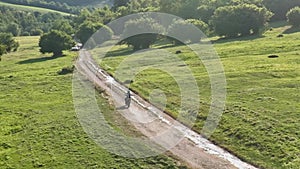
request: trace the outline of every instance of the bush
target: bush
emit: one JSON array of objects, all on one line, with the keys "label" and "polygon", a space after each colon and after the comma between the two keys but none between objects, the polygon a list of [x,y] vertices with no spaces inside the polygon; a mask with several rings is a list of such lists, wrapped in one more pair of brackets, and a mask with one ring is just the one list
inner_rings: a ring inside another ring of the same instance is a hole
[{"label": "bush", "polygon": [[0,59],[2,55],[6,53],[6,46],[5,45],[1,45],[0,43]]},{"label": "bush", "polygon": [[74,65],[71,67],[65,67],[61,69],[61,70],[57,72],[59,75],[63,75],[70,74],[74,72],[75,66]]},{"label": "bush", "polygon": [[2,45],[2,49],[4,45],[5,49],[4,51],[5,53],[7,52],[16,51],[18,49],[19,45],[20,44],[13,39],[13,35],[10,33],[0,33],[0,45]]},{"label": "bush", "polygon": [[10,33],[0,33],[0,62],[1,60],[1,56],[6,53],[13,51],[16,51],[18,49],[19,45],[20,44],[13,39],[13,35]]},{"label": "bush", "polygon": [[290,10],[286,15],[289,23],[293,25],[294,26],[299,27],[300,25],[300,7],[295,7],[291,9]]},{"label": "bush", "polygon": [[261,7],[257,7],[256,5],[250,4],[239,4],[241,5],[233,6],[226,6],[217,8],[212,17],[211,24],[213,25],[215,33],[221,36],[231,37],[242,36],[253,34],[258,34],[260,29],[264,27],[269,19],[272,17],[272,13],[265,8]]},{"label": "bush", "polygon": [[121,43],[125,43],[134,47],[134,50],[144,49],[149,48],[151,44],[152,44],[158,39],[159,35],[155,33],[150,33],[153,32],[157,32],[161,34],[163,34],[164,30],[164,27],[151,18],[145,18],[144,17],[126,22],[124,31],[122,35],[122,39],[126,39]]}]

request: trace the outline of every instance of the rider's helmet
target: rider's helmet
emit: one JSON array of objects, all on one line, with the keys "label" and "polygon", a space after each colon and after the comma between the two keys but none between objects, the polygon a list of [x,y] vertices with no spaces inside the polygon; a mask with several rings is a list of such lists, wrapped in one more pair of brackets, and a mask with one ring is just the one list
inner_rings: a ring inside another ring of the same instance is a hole
[{"label": "rider's helmet", "polygon": [[127,97],[130,98],[131,96],[129,89],[127,92]]}]

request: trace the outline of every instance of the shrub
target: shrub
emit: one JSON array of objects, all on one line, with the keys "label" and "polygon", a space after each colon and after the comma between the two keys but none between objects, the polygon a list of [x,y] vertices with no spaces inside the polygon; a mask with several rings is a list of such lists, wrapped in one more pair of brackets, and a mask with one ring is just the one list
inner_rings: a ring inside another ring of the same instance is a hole
[{"label": "shrub", "polygon": [[18,49],[19,45],[20,44],[13,39],[13,35],[10,33],[0,33],[0,62],[1,60],[1,56],[6,53],[13,51],[16,51]]},{"label": "shrub", "polygon": [[289,10],[286,15],[289,23],[292,24],[292,25],[297,27],[300,26],[300,7],[295,7],[291,9],[290,8],[290,12]]},{"label": "shrub", "polygon": [[18,49],[19,45],[20,44],[13,39],[13,35],[10,33],[0,33],[0,45],[4,46],[5,48],[5,53],[7,52],[16,51]]},{"label": "shrub", "polygon": [[63,75],[70,74],[74,72],[75,66],[74,65],[71,67],[65,67],[61,69],[61,70],[57,72],[59,75]]},{"label": "shrub", "polygon": [[1,56],[6,53],[6,46],[0,44],[0,62],[1,60]]}]

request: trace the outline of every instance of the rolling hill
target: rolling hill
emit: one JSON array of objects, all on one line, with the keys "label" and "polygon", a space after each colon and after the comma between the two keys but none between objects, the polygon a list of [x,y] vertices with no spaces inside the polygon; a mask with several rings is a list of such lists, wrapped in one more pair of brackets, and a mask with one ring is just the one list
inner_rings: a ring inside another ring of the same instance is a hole
[{"label": "rolling hill", "polygon": [[[226,108],[218,127],[210,139],[214,142],[237,155],[244,160],[262,168],[278,169],[289,168],[300,168],[299,147],[299,123],[300,117],[299,96],[300,82],[299,56],[300,30],[287,25],[283,22],[271,24],[272,28],[260,36],[252,36],[234,39],[223,39],[213,38],[213,44],[222,61],[225,70],[227,85],[227,91]],[[130,85],[130,88],[143,97],[148,98],[152,91],[161,90],[164,94],[167,103],[156,100],[158,105],[166,105],[164,110],[176,118],[179,110],[184,111],[180,109],[180,91],[175,81],[169,74],[154,68],[143,67],[138,58],[149,58],[154,53],[161,58],[166,55],[162,52],[153,52],[160,49],[167,50],[170,54],[179,51],[183,52],[177,56],[183,60],[192,71],[199,85],[201,100],[201,107],[194,125],[194,130],[201,132],[209,111],[210,99],[210,83],[209,78],[204,66],[191,49],[185,46],[174,46],[171,44],[156,44],[152,50],[148,51],[134,53],[131,48],[125,46],[116,46],[103,58],[99,58],[98,52],[102,52],[101,48],[96,48],[92,51],[95,55],[95,59],[99,60],[99,64],[111,74],[121,73],[126,74],[126,71],[120,73],[119,66],[131,58],[138,60],[133,68],[137,70],[144,70],[135,75],[134,80]],[[278,55],[278,58],[269,58],[270,55]]]},{"label": "rolling hill", "polygon": [[[177,169],[186,167],[180,164],[166,155],[162,155],[141,159],[131,159],[115,155],[100,147],[92,141],[84,131],[77,118],[74,108],[72,96],[72,74],[59,75],[59,72],[65,67],[72,67],[73,61],[78,53],[66,52],[64,57],[52,59],[51,55],[44,55],[40,54],[38,44],[39,37],[34,37],[18,37],[17,40],[20,44],[19,51],[2,56],[0,64],[0,123],[1,127],[0,132],[0,168],[64,168],[96,168],[109,169],[113,168],[117,169],[128,168],[136,169],[143,168],[147,169],[158,168],[172,168]],[[115,112],[113,107],[109,104],[107,99],[98,95],[97,100],[107,119],[112,124],[120,124],[126,128],[126,130],[121,129],[117,126],[113,127],[119,132],[124,132],[128,134],[135,135],[140,134]]]}]

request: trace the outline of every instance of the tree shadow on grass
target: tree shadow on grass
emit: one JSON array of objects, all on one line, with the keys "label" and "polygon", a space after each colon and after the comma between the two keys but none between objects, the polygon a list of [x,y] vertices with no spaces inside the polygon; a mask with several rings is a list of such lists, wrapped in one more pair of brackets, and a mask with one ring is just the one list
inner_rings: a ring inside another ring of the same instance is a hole
[{"label": "tree shadow on grass", "polygon": [[273,22],[269,23],[269,26],[267,27],[272,28],[278,28],[282,27],[287,26],[287,22],[285,21],[276,21],[278,22]]},{"label": "tree shadow on grass", "polygon": [[[107,52],[107,53],[104,58],[114,57],[127,56],[135,53],[139,51],[140,50],[134,50],[133,47],[126,47],[128,48],[123,48],[115,50],[114,50]],[[152,45],[152,48],[151,47],[147,49],[161,49],[162,49],[174,47],[178,47],[185,46],[185,44],[174,44],[169,41],[166,41],[162,42],[158,42]],[[143,50],[142,48],[141,50]]]},{"label": "tree shadow on grass", "polygon": [[292,27],[291,27],[283,32],[283,34],[290,34],[298,32],[300,32],[300,27],[296,27],[294,26]]},{"label": "tree shadow on grass", "polygon": [[158,49],[165,49],[175,47],[185,46],[181,44],[178,45],[171,43],[168,44],[163,45],[165,46],[160,45],[162,46],[158,47]]},{"label": "tree shadow on grass", "polygon": [[120,49],[107,52],[107,55],[106,53],[105,58],[109,57],[113,57],[124,56],[132,54],[135,52],[137,52],[131,48],[133,47],[128,47],[126,48],[122,48]]},{"label": "tree shadow on grass", "polygon": [[[19,64],[29,64],[43,62],[50,60],[53,60],[59,58],[59,57],[55,57],[51,56],[52,57],[45,57],[37,58],[29,59],[18,62],[16,63]],[[66,55],[64,55],[60,56],[60,57],[64,57]]]},{"label": "tree shadow on grass", "polygon": [[215,44],[224,43],[238,41],[250,41],[256,39],[262,38],[266,37],[263,35],[248,35],[250,36],[246,36],[231,38],[225,38],[225,37],[217,39],[218,40],[212,40],[211,43]]}]

